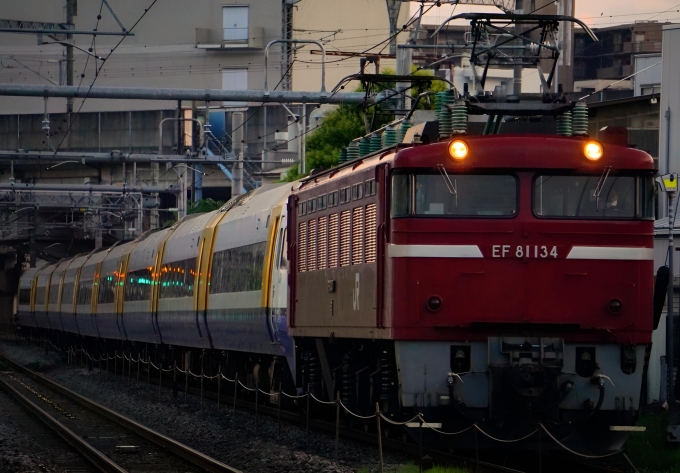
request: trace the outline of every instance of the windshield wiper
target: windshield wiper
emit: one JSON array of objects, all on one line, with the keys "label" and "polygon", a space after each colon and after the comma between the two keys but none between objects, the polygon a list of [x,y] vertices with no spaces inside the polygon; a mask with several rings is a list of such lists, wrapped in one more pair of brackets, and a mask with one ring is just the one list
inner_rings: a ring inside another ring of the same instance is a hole
[{"label": "windshield wiper", "polygon": [[451,195],[455,195],[455,205],[457,209],[457,189],[455,184],[450,179],[445,169],[443,164],[438,164],[437,167],[444,180],[446,186]]},{"label": "windshield wiper", "polygon": [[602,174],[592,195],[592,197],[596,197],[596,211],[599,212],[599,201],[600,195],[604,187],[604,185],[611,170],[611,166],[606,166],[604,169]]}]

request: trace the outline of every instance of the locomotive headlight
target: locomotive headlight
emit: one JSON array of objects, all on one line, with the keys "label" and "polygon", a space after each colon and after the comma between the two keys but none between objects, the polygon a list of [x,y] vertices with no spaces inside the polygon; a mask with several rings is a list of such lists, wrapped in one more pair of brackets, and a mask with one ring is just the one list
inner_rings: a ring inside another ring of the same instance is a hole
[{"label": "locomotive headlight", "polygon": [[603,146],[599,142],[595,141],[588,141],[584,147],[584,154],[587,159],[592,161],[596,161],[600,159],[603,155]]},{"label": "locomotive headlight", "polygon": [[449,152],[451,157],[456,160],[461,160],[465,158],[468,154],[468,146],[464,141],[460,140],[455,140],[450,143],[449,148]]}]

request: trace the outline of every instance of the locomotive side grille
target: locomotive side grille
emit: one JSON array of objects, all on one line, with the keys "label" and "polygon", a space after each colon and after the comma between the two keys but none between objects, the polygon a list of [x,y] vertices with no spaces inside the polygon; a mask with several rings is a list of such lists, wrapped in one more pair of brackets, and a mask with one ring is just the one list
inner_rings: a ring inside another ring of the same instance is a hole
[{"label": "locomotive side grille", "polygon": [[307,222],[302,222],[299,224],[298,245],[298,272],[305,272],[307,267]]},{"label": "locomotive side grille", "polygon": [[329,216],[328,241],[328,264],[329,268],[334,268],[338,266],[338,214],[336,213]]},{"label": "locomotive side grille", "polygon": [[318,227],[318,260],[317,262],[319,270],[327,268],[327,217],[323,217],[319,218]]},{"label": "locomotive side grille", "polygon": [[376,262],[377,248],[376,234],[377,216],[376,204],[370,204],[366,206],[366,212],[365,223],[366,227],[365,232],[365,259],[366,263],[372,263]]},{"label": "locomotive side grille", "polygon": [[363,263],[363,252],[364,220],[364,211],[363,207],[358,207],[353,209],[352,224],[352,263],[354,265]]},{"label": "locomotive side grille", "polygon": [[340,266],[348,266],[350,263],[350,243],[351,233],[350,235],[351,220],[350,211],[346,210],[341,213],[340,224]]},{"label": "locomotive side grille", "polygon": [[308,222],[308,240],[307,263],[308,261],[307,271],[315,271],[317,268],[317,223],[316,219],[313,219]]}]

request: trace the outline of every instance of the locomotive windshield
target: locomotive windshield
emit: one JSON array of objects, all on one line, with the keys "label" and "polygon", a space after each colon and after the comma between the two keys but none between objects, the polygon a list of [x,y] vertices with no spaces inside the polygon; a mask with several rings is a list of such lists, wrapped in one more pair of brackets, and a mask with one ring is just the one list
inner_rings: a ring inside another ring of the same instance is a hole
[{"label": "locomotive windshield", "polygon": [[392,193],[392,216],[471,217],[511,217],[517,213],[517,189],[518,185],[516,177],[511,175],[454,175],[424,174],[397,174],[393,176]]},{"label": "locomotive windshield", "polygon": [[533,205],[535,215],[539,217],[614,219],[653,218],[654,186],[653,177],[615,176],[604,174],[600,176],[548,175],[538,175],[534,181]]}]

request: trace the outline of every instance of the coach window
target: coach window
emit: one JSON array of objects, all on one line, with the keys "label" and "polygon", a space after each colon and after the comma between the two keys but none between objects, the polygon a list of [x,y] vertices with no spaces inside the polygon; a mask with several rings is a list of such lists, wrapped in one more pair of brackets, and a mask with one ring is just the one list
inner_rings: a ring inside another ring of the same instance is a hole
[{"label": "coach window", "polygon": [[327,206],[327,196],[325,195],[321,195],[323,196],[318,197],[317,202],[318,211],[325,210]]},{"label": "coach window", "polygon": [[356,184],[352,186],[352,200],[358,200],[362,198],[363,196],[363,185],[361,184]]},{"label": "coach window", "polygon": [[298,216],[304,216],[307,212],[307,202],[300,202],[298,205]]},{"label": "coach window", "polygon": [[316,199],[310,199],[307,204],[308,213],[312,213],[316,211]]},{"label": "coach window", "polygon": [[333,191],[335,192],[330,192],[328,195],[328,207],[333,207],[338,205],[338,191]]},{"label": "coach window", "polygon": [[408,174],[395,174],[392,179],[392,190],[391,213],[393,217],[406,216],[411,215],[411,201],[412,175]]}]

